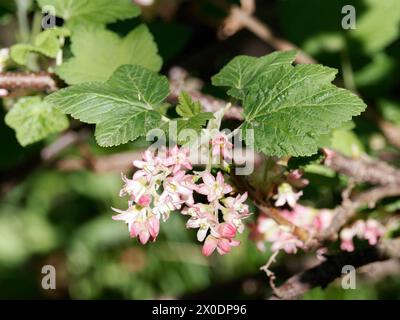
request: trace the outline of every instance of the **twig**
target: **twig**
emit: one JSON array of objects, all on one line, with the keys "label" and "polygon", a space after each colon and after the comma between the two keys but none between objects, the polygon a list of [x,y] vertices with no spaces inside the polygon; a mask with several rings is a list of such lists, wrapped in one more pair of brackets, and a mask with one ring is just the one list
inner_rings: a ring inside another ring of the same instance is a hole
[{"label": "twig", "polygon": [[8,90],[14,90],[27,89],[41,91],[48,91],[48,92],[57,90],[56,81],[53,79],[52,74],[45,72],[32,73],[26,72],[8,72],[4,73],[0,73],[0,88]]},{"label": "twig", "polygon": [[327,260],[315,267],[307,270],[291,277],[282,285],[275,289],[277,297],[281,299],[296,299],[303,295],[313,288],[316,287],[325,287],[334,280],[342,275],[342,268],[346,265],[351,265],[357,268],[369,264],[373,262],[386,260],[392,258],[400,258],[400,239],[390,240],[385,239],[379,242],[377,246],[370,246],[363,250],[349,253],[345,252],[332,256],[326,256]]},{"label": "twig", "polygon": [[79,132],[69,131],[63,134],[54,142],[42,149],[41,154],[41,158],[44,162],[48,162],[53,160],[63,151],[69,147],[77,143],[85,140],[89,135],[89,130],[83,129]]},{"label": "twig", "polygon": [[348,200],[343,202],[341,206],[340,206],[334,210],[334,217],[332,222],[330,226],[322,232],[323,233],[317,237],[322,242],[328,240],[333,240],[337,236],[337,232],[345,225],[347,221],[353,217],[358,209],[366,204],[373,208],[376,202],[384,198],[389,197],[400,196],[400,185],[387,185],[385,186],[379,186],[371,189],[362,193]]},{"label": "twig", "polygon": [[374,184],[380,184],[384,185],[391,184],[400,184],[400,171],[384,162],[372,159],[365,155],[362,156],[356,159],[346,156],[332,150],[324,148],[323,151],[326,157],[324,161],[324,165],[338,172],[346,175],[352,178],[356,182],[368,182]]},{"label": "twig", "polygon": [[389,143],[398,149],[400,149],[400,128],[397,126],[385,120],[379,118],[378,121],[378,125],[381,130],[388,141]]},{"label": "twig", "polygon": [[304,63],[313,64],[317,62],[314,59],[305,53],[301,51],[293,44],[286,40],[276,37],[267,25],[263,23],[252,15],[252,13],[242,7],[232,5],[229,16],[225,20],[219,32],[221,37],[229,37],[231,36],[243,28],[246,28],[277,50],[285,51],[295,49],[299,51],[296,60],[299,63]]},{"label": "twig", "polygon": [[359,271],[362,275],[370,280],[375,281],[375,282],[383,279],[389,276],[398,274],[400,269],[400,260],[395,258],[396,259],[392,259],[384,261],[375,262],[360,268]]},{"label": "twig", "polygon": [[119,172],[128,170],[132,168],[132,161],[141,159],[141,151],[135,152],[126,152],[104,156],[91,158],[90,164],[86,158],[71,158],[63,159],[59,161],[55,164],[56,168],[62,171],[75,171],[79,170],[90,169],[97,173],[112,172]]},{"label": "twig", "polygon": [[274,263],[276,262],[276,258],[279,253],[279,251],[275,251],[270,257],[265,265],[261,266],[260,269],[261,270],[265,272],[269,279],[269,281],[270,285],[275,293],[276,287],[275,283],[276,277],[274,272],[270,270],[270,266]]}]

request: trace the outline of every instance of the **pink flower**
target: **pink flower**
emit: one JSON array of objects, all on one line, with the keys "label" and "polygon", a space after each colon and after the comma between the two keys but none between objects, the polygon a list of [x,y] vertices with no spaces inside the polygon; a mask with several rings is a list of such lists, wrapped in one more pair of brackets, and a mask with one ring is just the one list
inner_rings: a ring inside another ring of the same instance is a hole
[{"label": "pink flower", "polygon": [[271,243],[271,250],[274,251],[283,250],[287,253],[291,254],[297,252],[297,248],[303,247],[303,242],[290,232],[290,230],[286,227],[278,225],[274,220],[263,215],[261,215],[257,220],[257,226],[253,229],[252,238],[256,240],[257,246],[261,251],[265,250],[264,242],[266,241]]},{"label": "pink flower", "polygon": [[154,214],[163,219],[163,221],[166,221],[169,217],[170,212],[181,208],[182,201],[177,193],[169,193],[164,191],[159,198],[155,203],[154,207],[152,210]]},{"label": "pink flower", "polygon": [[203,255],[208,256],[209,256],[214,252],[215,248],[219,254],[222,255],[226,254],[230,252],[232,247],[234,247],[240,245],[240,241],[236,240],[229,239],[223,238],[216,238],[210,235],[206,238],[206,239],[204,243],[202,251]]},{"label": "pink flower", "polygon": [[304,228],[310,228],[317,213],[317,211],[313,208],[308,207],[300,205],[301,204],[296,204],[293,208],[292,210],[282,210],[281,213],[284,217],[294,224]]},{"label": "pink flower", "polygon": [[293,208],[302,194],[302,191],[295,193],[292,188],[288,183],[282,183],[278,188],[278,194],[274,197],[276,200],[275,205],[279,207],[285,205],[286,203],[291,207]]},{"label": "pink flower", "polygon": [[172,147],[174,148],[169,149],[167,153],[167,157],[163,162],[164,165],[169,167],[172,166],[172,170],[174,174],[175,173],[182,169],[190,170],[193,168],[192,167],[189,156],[190,150],[187,148],[180,148],[177,146]]},{"label": "pink flower", "polygon": [[147,183],[146,179],[139,177],[133,177],[133,179],[129,179],[124,175],[122,175],[122,179],[125,183],[123,187],[120,191],[120,196],[129,195],[135,201],[136,201],[142,197],[147,191]]},{"label": "pink flower", "polygon": [[236,229],[232,224],[228,223],[220,223],[213,231],[214,235],[227,238],[231,238],[235,237],[236,233]]},{"label": "pink flower", "polygon": [[248,206],[244,203],[247,198],[247,192],[242,195],[238,194],[235,198],[231,197],[226,198],[221,201],[226,206],[221,208],[223,213],[224,220],[229,223],[230,223],[236,227],[238,232],[241,233],[244,231],[244,225],[242,219],[248,218],[249,214]]},{"label": "pink flower", "polygon": [[242,214],[248,214],[248,207],[245,203],[245,202],[247,198],[247,193],[246,191],[243,195],[238,194],[235,198],[233,197],[228,197],[222,200],[223,203],[228,211],[235,212]]},{"label": "pink flower", "polygon": [[292,185],[297,188],[303,188],[309,184],[309,180],[303,178],[303,173],[298,169],[292,171],[288,174],[287,179],[288,183]]},{"label": "pink flower", "polygon": [[[232,247],[239,245],[239,241],[233,239],[237,232],[243,232],[244,226],[241,220],[249,215],[248,206],[244,203],[247,198],[247,194],[239,195],[224,199],[224,195],[232,191],[232,187],[225,183],[223,174],[220,170],[215,177],[209,172],[186,174],[188,170],[192,170],[192,166],[189,160],[189,150],[175,146],[170,149],[164,148],[155,153],[149,150],[143,153],[142,160],[134,161],[134,165],[138,168],[131,180],[122,175],[124,185],[120,193],[121,196],[128,195],[129,197],[127,210],[112,209],[119,215],[112,216],[114,220],[120,220],[127,223],[131,237],[136,237],[143,245],[150,240],[154,241],[158,235],[160,226],[160,219],[166,221],[172,211],[181,210],[182,214],[191,215],[186,225],[189,228],[196,228],[198,241],[205,241],[203,249],[204,254],[209,255],[216,249],[220,254],[225,254],[231,251]],[[206,195],[210,204],[195,203],[194,192]],[[220,223],[219,218],[221,211],[224,222]],[[198,179],[202,179],[202,184],[196,185]]]},{"label": "pink flower", "polygon": [[[199,229],[197,233],[197,240],[201,242],[205,239],[206,236],[209,229],[217,223],[216,219],[212,212],[202,211],[206,208],[202,207],[204,208],[197,206],[199,207],[194,207],[192,212],[197,212],[194,214],[192,214],[191,218],[188,220],[186,224],[187,228],[197,228]],[[213,208],[209,208],[209,210],[211,209]]]},{"label": "pink flower", "polygon": [[231,248],[239,245],[240,241],[232,239],[236,234],[236,229],[231,225],[227,223],[223,223],[218,225],[214,230],[212,228],[211,235],[207,236],[203,246],[202,253],[206,256],[210,256],[217,248],[217,252],[221,255],[228,254],[231,250]]},{"label": "pink flower", "polygon": [[152,199],[150,195],[145,195],[141,196],[137,202],[138,205],[143,206],[149,206],[149,203],[150,205]]},{"label": "pink flower", "polygon": [[160,158],[154,156],[154,153],[149,149],[147,149],[142,155],[142,160],[137,160],[133,161],[134,166],[138,168],[143,170],[145,175],[146,175],[150,178],[160,172]]},{"label": "pink flower", "polygon": [[193,177],[189,175],[185,175],[184,171],[178,171],[174,176],[167,178],[164,184],[164,192],[168,193],[172,198],[176,193],[182,199],[182,203],[184,202],[188,205],[194,204],[193,194],[193,190],[197,187],[193,181]]},{"label": "pink flower", "polygon": [[322,231],[329,227],[333,219],[333,214],[331,210],[325,209],[321,209],[316,216],[313,221],[313,227],[314,229],[317,233]]},{"label": "pink flower", "polygon": [[344,228],[340,233],[341,244],[340,247],[342,250],[347,251],[349,252],[354,251],[354,246],[353,242],[354,232],[352,229],[348,228]]},{"label": "pink flower", "polygon": [[148,209],[144,207],[138,206],[131,206],[125,211],[113,208],[114,211],[120,214],[113,216],[113,220],[118,220],[123,221],[128,224],[128,229],[132,238],[137,237],[142,244],[146,244],[150,238],[153,242],[157,238],[159,231],[159,221],[157,217],[153,215],[147,215]]},{"label": "pink flower", "polygon": [[0,97],[5,97],[9,94],[8,90],[4,89],[5,88],[0,88]]},{"label": "pink flower", "polygon": [[376,245],[378,241],[379,238],[383,236],[384,232],[384,228],[383,227],[377,220],[373,219],[368,219],[365,224],[364,237],[368,241],[370,245]]},{"label": "pink flower", "polygon": [[216,178],[208,172],[205,172],[202,177],[204,183],[198,186],[197,192],[201,194],[206,195],[209,202],[213,202],[221,198],[226,194],[232,191],[232,187],[224,182],[224,178],[221,172],[219,171]]},{"label": "pink flower", "polygon": [[369,244],[373,245],[377,244],[379,238],[383,236],[384,232],[384,228],[377,220],[373,219],[369,219],[366,221],[362,220],[358,220],[349,227],[343,228],[340,233],[341,245],[341,249],[347,251],[354,251],[353,237],[356,236],[361,239],[368,240]]},{"label": "pink flower", "polygon": [[303,242],[300,240],[293,234],[289,232],[286,232],[282,230],[279,230],[275,235],[271,249],[273,251],[283,250],[287,253],[289,254],[293,254],[297,252],[297,248],[303,246]]},{"label": "pink flower", "polygon": [[212,148],[211,152],[213,156],[217,156],[221,155],[224,159],[232,159],[232,151],[233,145],[229,140],[226,134],[219,132],[211,141]]}]

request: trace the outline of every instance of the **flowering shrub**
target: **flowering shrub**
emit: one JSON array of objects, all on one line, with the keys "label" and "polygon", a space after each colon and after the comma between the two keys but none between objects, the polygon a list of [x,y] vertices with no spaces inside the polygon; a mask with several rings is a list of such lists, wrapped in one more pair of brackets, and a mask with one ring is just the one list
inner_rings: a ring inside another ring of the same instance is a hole
[{"label": "flowering shrub", "polygon": [[[379,250],[382,243],[398,237],[400,203],[382,200],[400,196],[400,171],[396,162],[399,157],[392,149],[400,148],[398,127],[400,116],[395,104],[380,98],[372,115],[380,111],[376,126],[380,131],[371,138],[369,130],[358,140],[353,120],[368,108],[356,89],[357,81],[368,88],[381,80],[380,68],[394,70],[394,50],[386,50],[380,43],[393,41],[391,33],[360,45],[375,23],[362,22],[360,35],[353,29],[350,38],[334,33],[335,43],[329,50],[341,52],[341,79],[335,79],[339,70],[322,65],[286,41],[273,41],[279,49],[262,57],[235,56],[210,79],[195,79],[178,66],[163,65],[163,61],[156,42],[150,30],[162,29],[157,25],[137,24],[130,32],[112,31],[118,21],[137,18],[141,13],[150,21],[157,15],[169,22],[181,1],[125,0],[38,0],[25,6],[23,1],[16,1],[20,29],[21,42],[0,50],[0,92],[5,114],[4,123],[13,130],[20,145],[25,146],[41,141],[49,144],[31,158],[59,168],[77,168],[76,163],[97,173],[114,163],[100,166],[91,148],[114,148],[110,152],[135,152],[140,148],[141,158],[134,161],[127,176],[125,166],[121,167],[123,185],[118,195],[127,199],[126,208],[113,208],[112,219],[126,223],[130,237],[135,238],[143,245],[156,241],[171,215],[180,215],[191,233],[194,228],[204,256],[228,254],[248,238],[255,242],[256,247],[271,256],[264,269],[273,280],[269,267],[278,253],[296,254],[302,251],[315,253],[318,258],[329,260],[330,255],[344,255],[370,245]],[[261,35],[272,33],[251,17],[255,10],[253,1],[237,1],[219,30],[226,36],[246,26]],[[74,145],[82,159],[70,165],[55,163],[61,151]],[[319,36],[302,44],[306,51],[317,51],[332,41],[320,41]],[[363,49],[360,59],[352,68],[348,50],[356,45]],[[50,8],[54,9],[40,24],[32,11],[45,12]],[[397,30],[400,15],[388,20],[389,30]],[[208,81],[207,92],[218,92],[218,98],[202,91],[203,81]],[[354,75],[352,69],[360,68],[364,60],[371,63]],[[386,11],[399,12],[395,0]],[[92,130],[95,140],[89,141],[86,134]],[[160,70],[170,70],[169,77],[160,74]],[[373,4],[367,3],[365,17]],[[15,184],[4,183],[4,190]],[[379,52],[379,56],[370,56],[371,52]]]}]

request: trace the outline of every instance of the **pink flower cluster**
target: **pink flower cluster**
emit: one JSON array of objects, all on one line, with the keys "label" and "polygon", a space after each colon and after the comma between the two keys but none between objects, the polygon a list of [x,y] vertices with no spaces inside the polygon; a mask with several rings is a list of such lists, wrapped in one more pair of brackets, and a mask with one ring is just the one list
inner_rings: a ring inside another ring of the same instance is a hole
[{"label": "pink flower cluster", "polygon": [[[270,218],[264,215],[260,215],[252,231],[252,237],[256,242],[258,248],[263,251],[265,250],[265,242],[270,242],[272,245],[270,250],[275,251],[283,250],[287,253],[296,253],[298,248],[304,248],[304,243],[286,226],[280,225]],[[296,204],[292,210],[283,210],[280,212],[282,216],[295,225],[305,229],[312,235],[319,233],[330,225],[333,215],[331,211],[327,209],[322,209],[320,210]]]},{"label": "pink flower cluster", "polygon": [[[127,223],[131,237],[137,237],[142,244],[155,240],[159,232],[161,218],[165,223],[172,211],[179,210],[182,214],[190,216],[186,227],[198,229],[197,238],[200,242],[204,242],[202,253],[207,256],[212,254],[216,250],[221,255],[230,252],[232,247],[238,246],[240,242],[234,239],[237,233],[243,232],[244,228],[242,220],[249,215],[248,206],[244,203],[248,194],[238,195],[236,197],[226,196],[234,190],[225,180],[220,170],[215,177],[208,171],[201,172],[187,173],[193,169],[189,159],[189,149],[176,147],[165,149],[157,153],[147,150],[143,155],[143,160],[133,162],[134,166],[139,169],[134,174],[131,180],[123,176],[124,185],[119,196],[129,196],[128,209],[124,211],[112,208],[120,214],[113,216],[113,220],[121,220]],[[194,198],[195,192],[206,196],[208,203],[196,203]],[[222,215],[222,222],[219,220]]]},{"label": "pink flower cluster", "polygon": [[351,252],[355,250],[353,240],[355,236],[360,239],[364,239],[368,241],[371,246],[377,244],[379,238],[383,235],[385,231],[384,226],[380,224],[377,220],[373,219],[369,219],[365,221],[363,220],[358,220],[349,227],[343,228],[340,233],[341,247],[342,250]]}]

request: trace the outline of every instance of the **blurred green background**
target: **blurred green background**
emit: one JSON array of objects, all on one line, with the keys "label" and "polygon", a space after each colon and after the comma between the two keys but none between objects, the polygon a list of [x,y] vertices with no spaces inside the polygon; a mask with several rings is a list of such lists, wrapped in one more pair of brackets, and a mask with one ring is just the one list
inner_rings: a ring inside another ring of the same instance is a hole
[{"label": "blurred green background", "polygon": [[[111,220],[111,207],[123,208],[127,202],[117,196],[122,183],[118,171],[95,173],[86,169],[63,171],[53,164],[43,165],[39,161],[41,149],[53,141],[56,136],[27,148],[20,148],[12,130],[4,124],[5,108],[1,108],[0,133],[2,144],[0,155],[1,196],[0,203],[0,298],[103,299],[208,298],[266,298],[271,292],[267,278],[258,268],[271,256],[269,252],[260,253],[246,233],[241,236],[242,245],[225,256],[203,257],[194,232],[185,228],[185,218],[177,213],[161,226],[161,233],[157,242],[142,246],[129,237],[125,224]],[[347,154],[354,152],[354,144],[360,150],[398,165],[400,161],[398,151],[385,141],[375,120],[376,115],[400,127],[399,79],[400,53],[400,0],[278,0],[273,1],[257,1],[256,16],[270,26],[277,35],[294,43],[322,63],[339,69],[338,85],[358,91],[369,106],[369,111],[348,127],[337,131],[329,143]],[[110,25],[110,29],[125,34],[142,20],[149,24],[164,59],[163,74],[167,72],[172,65],[180,65],[205,81],[205,90],[223,98],[223,93],[209,86],[209,77],[217,72],[225,63],[238,54],[263,55],[274,50],[248,31],[243,30],[227,40],[218,39],[216,29],[226,15],[230,6],[239,1],[176,1],[158,0],[152,8],[145,9],[142,17]],[[339,281],[324,289],[315,289],[306,294],[305,299],[400,299],[400,277],[392,276],[376,279],[360,274],[356,290],[342,290]],[[306,203],[319,207],[334,207],[340,200],[340,190],[344,182],[334,174],[313,168],[306,174],[312,183],[304,190]],[[16,23],[14,1],[0,0],[0,48],[16,42]],[[296,256],[280,256],[274,267],[278,277],[278,283],[307,266],[309,256],[300,253]],[[41,267],[47,264],[54,265],[57,271],[57,290],[42,290],[41,285]],[[143,143],[131,143],[120,148],[101,149],[90,137],[87,146],[96,157],[123,151],[138,150]],[[346,4],[353,4],[357,11],[356,30],[341,29],[342,7]],[[399,213],[400,202],[378,207],[372,214]],[[80,157],[80,147],[71,147],[60,155],[60,159]]]}]

